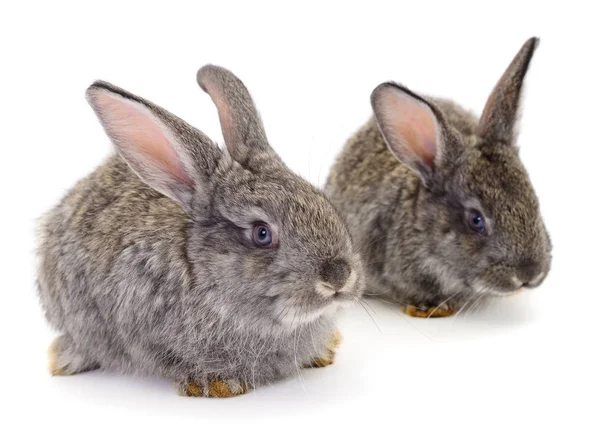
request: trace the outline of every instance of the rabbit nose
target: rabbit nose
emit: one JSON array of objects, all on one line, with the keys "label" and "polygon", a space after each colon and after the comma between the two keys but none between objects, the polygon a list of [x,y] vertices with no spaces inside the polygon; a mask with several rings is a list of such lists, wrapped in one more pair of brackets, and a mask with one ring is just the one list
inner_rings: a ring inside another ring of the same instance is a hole
[{"label": "rabbit nose", "polygon": [[338,259],[329,259],[323,262],[319,271],[319,276],[322,282],[336,292],[343,288],[351,272],[350,266],[345,260],[337,258]]},{"label": "rabbit nose", "polygon": [[538,286],[541,282],[545,276],[546,272],[543,267],[543,264],[538,261],[530,260],[522,263],[517,271],[518,277],[523,283],[522,285],[526,287],[531,288]]}]

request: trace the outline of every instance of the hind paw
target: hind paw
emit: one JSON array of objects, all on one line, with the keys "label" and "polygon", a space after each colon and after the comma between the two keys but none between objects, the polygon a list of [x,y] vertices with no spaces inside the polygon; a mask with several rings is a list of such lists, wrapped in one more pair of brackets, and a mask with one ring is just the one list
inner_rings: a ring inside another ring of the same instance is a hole
[{"label": "hind paw", "polygon": [[52,376],[62,376],[73,375],[99,368],[98,364],[90,361],[76,351],[70,338],[64,335],[58,337],[53,341],[48,350],[49,370]]},{"label": "hind paw", "polygon": [[445,305],[434,307],[427,308],[423,309],[410,305],[408,306],[401,306],[402,312],[408,315],[413,317],[424,318],[435,318],[448,317],[454,315],[456,312],[456,310]]},{"label": "hind paw", "polygon": [[197,397],[202,397],[225,398],[237,396],[244,394],[249,390],[245,383],[235,380],[205,380],[207,381],[188,382],[182,383],[178,385],[178,392],[180,396]]},{"label": "hind paw", "polygon": [[303,367],[305,368],[319,368],[328,366],[334,363],[337,348],[341,345],[342,335],[337,329],[330,339],[327,349],[323,355],[314,359],[308,364]]}]

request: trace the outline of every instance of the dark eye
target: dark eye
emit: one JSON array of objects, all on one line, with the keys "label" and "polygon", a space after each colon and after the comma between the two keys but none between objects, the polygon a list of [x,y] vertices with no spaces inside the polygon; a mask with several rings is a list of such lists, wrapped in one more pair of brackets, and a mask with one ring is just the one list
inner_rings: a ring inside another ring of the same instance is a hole
[{"label": "dark eye", "polygon": [[264,223],[256,223],[253,229],[253,240],[256,245],[260,247],[271,247],[273,243],[273,237],[272,232],[268,225]]},{"label": "dark eye", "polygon": [[467,218],[467,222],[470,229],[476,232],[481,233],[485,233],[487,229],[486,224],[485,218],[483,216],[480,212],[475,210],[472,210],[468,212]]}]

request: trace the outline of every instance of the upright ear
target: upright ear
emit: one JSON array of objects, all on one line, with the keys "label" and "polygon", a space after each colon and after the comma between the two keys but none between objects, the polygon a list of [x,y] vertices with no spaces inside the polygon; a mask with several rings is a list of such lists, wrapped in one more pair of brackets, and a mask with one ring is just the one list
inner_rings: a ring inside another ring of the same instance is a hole
[{"label": "upright ear", "polygon": [[496,85],[488,99],[478,125],[478,135],[487,143],[501,142],[510,145],[514,144],[515,126],[517,121],[524,79],[534,52],[539,42],[539,38],[530,38],[522,47]]},{"label": "upright ear", "polygon": [[397,159],[418,174],[426,184],[431,180],[436,170],[440,168],[446,151],[444,135],[442,131],[444,127],[444,122],[441,114],[438,110],[423,99],[406,88],[394,83],[388,82],[380,85],[374,90],[371,96],[371,101],[377,123],[382,134],[390,150]]},{"label": "upright ear", "polygon": [[145,100],[106,82],[98,81],[89,87],[86,94],[88,101],[94,110],[106,132],[114,144],[117,151],[135,173],[148,185],[179,203],[185,211],[190,211],[190,204],[194,191],[204,185],[217,166],[220,150],[207,136],[165,110]]},{"label": "upright ear", "polygon": [[210,95],[217,108],[226,147],[234,160],[244,166],[257,169],[263,166],[265,160],[274,158],[280,162],[278,157],[269,145],[267,139],[262,122],[252,99],[245,85],[232,73],[226,69],[215,65],[206,65],[197,72],[197,81],[201,88]]}]

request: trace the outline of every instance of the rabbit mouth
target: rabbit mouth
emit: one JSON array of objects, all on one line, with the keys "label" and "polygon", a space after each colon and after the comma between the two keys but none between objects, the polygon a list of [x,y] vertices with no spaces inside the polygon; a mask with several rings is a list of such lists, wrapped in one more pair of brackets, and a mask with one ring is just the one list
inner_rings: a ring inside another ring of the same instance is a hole
[{"label": "rabbit mouth", "polygon": [[503,297],[512,296],[526,291],[529,287],[524,284],[513,277],[510,281],[512,285],[510,286],[492,285],[482,282],[478,281],[470,287],[475,293],[498,297]]},{"label": "rabbit mouth", "polygon": [[490,295],[497,297],[507,297],[516,295],[524,292],[528,289],[525,287],[520,287],[520,288],[508,290],[494,290],[490,292]]},{"label": "rabbit mouth", "polygon": [[300,325],[307,324],[316,321],[321,317],[334,315],[341,308],[350,305],[358,299],[362,294],[361,277],[359,273],[353,268],[345,282],[337,285],[321,280],[317,281],[312,291],[303,295],[302,298],[287,298],[282,294],[276,298],[275,314],[276,322],[284,326],[289,329],[294,329]]}]

